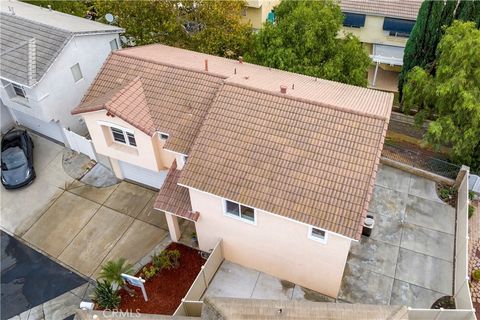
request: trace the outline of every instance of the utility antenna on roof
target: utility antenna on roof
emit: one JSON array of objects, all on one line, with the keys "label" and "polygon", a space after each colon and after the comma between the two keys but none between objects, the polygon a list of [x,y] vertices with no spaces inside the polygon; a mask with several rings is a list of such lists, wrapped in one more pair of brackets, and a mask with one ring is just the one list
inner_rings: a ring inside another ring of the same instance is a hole
[{"label": "utility antenna on roof", "polygon": [[115,17],[110,13],[106,13],[108,14],[104,14],[106,15],[104,16],[106,21],[110,24],[111,24],[115,21]]},{"label": "utility antenna on roof", "polygon": [[13,6],[8,6],[8,8],[12,15],[15,15],[15,12]]}]

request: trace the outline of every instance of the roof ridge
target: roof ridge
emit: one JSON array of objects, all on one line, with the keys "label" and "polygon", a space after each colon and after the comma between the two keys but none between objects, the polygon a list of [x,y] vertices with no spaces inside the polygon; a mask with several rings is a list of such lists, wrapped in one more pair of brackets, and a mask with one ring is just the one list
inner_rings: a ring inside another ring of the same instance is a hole
[{"label": "roof ridge", "polygon": [[[179,69],[187,71],[194,72],[206,75],[210,75],[219,78],[223,79],[227,79],[229,78],[223,75],[211,72],[202,70],[199,70],[192,68],[176,65],[170,63],[155,61],[157,60],[152,59],[144,58],[146,57],[133,56],[126,54],[122,53],[125,51],[129,51],[129,49],[134,49],[132,48],[128,48],[126,49],[118,50],[112,53],[112,55],[120,55],[120,56],[134,59],[147,62],[156,64],[161,65],[175,69]],[[152,46],[157,45],[159,44],[152,44],[148,46]]]},{"label": "roof ridge", "polygon": [[47,23],[40,22],[23,17],[16,14],[10,14],[4,11],[0,11],[0,14],[22,20],[32,23],[36,24],[59,31],[64,32],[73,36],[75,33],[68,30],[57,27],[51,25],[45,24]]},{"label": "roof ridge", "polygon": [[122,87],[120,83],[120,90],[113,95],[105,104],[105,107],[108,107],[108,105],[116,100],[129,88],[133,86],[136,82],[140,82],[141,87],[142,85],[142,90],[144,89],[140,80],[141,78],[140,76],[136,76],[135,78],[127,83],[123,86]]},{"label": "roof ridge", "polygon": [[[278,97],[287,98],[293,100],[302,102],[316,105],[322,107],[357,115],[371,118],[376,119],[384,120],[388,120],[388,117],[350,109],[340,107],[325,103],[309,99],[298,97],[293,96],[269,90],[257,88],[255,87],[237,83],[233,82],[225,82],[225,84],[261,93],[273,95]],[[392,98],[393,101],[393,95]]]}]

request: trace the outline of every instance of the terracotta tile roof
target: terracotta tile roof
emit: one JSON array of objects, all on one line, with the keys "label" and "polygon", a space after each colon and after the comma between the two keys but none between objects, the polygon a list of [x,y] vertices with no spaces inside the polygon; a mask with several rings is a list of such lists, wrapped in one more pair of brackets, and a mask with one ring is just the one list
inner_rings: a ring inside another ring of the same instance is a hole
[{"label": "terracotta tile roof", "polygon": [[94,98],[82,104],[71,112],[72,114],[76,114],[106,109],[110,113],[117,116],[136,127],[147,134],[152,135],[155,133],[155,127],[146,99],[140,77],[137,77],[123,87],[118,87],[96,98]]},{"label": "terracotta tile roof", "polygon": [[[138,118],[135,103],[140,102],[142,112],[147,108],[156,130],[169,134],[165,149],[187,154],[189,158],[180,178],[175,170],[175,179],[182,185],[195,188],[257,208],[353,238],[359,238],[371,195],[393,100],[393,94],[333,82],[161,45],[151,45],[114,52],[109,58],[77,111],[103,103],[106,109],[116,101],[131,101],[129,110],[127,103],[111,108],[111,112],[138,127],[149,127],[141,123],[148,113]],[[163,202],[167,203],[169,196],[175,203],[179,191],[171,186],[163,192]],[[286,94],[279,93],[281,85],[287,86]],[[208,60],[208,72],[205,71],[205,60]]]},{"label": "terracotta tile roof", "polygon": [[356,114],[316,103],[306,102],[283,95],[256,91],[236,85],[227,84],[219,93],[207,116],[178,183],[248,205],[356,239],[360,237],[362,224],[370,199],[387,125],[387,119]]},{"label": "terracotta tile roof", "polygon": [[393,17],[410,20],[416,20],[418,12],[423,0],[339,0],[341,8],[343,12],[360,13],[371,15],[387,17]]},{"label": "terracotta tile roof", "polygon": [[188,189],[177,184],[181,171],[176,169],[177,167],[175,160],[159,192],[154,204],[155,209],[167,212],[193,221],[197,221],[200,215],[198,212],[193,212],[192,210],[189,193]]},{"label": "terracotta tile roof", "polygon": [[224,58],[162,45],[156,44],[115,51],[115,54],[138,59],[143,59],[160,64],[197,71],[203,73],[205,69],[205,60],[208,60],[208,73],[224,78],[226,82],[237,83],[251,87],[256,90],[279,92],[281,84],[287,86],[288,95],[309,100],[315,101],[352,111],[383,117],[389,117],[389,95],[383,92],[355,86],[274,69]]},{"label": "terracotta tile roof", "polygon": [[147,61],[113,53],[108,59],[81,103],[72,113],[76,114],[104,109],[126,121],[149,135],[158,131],[169,134],[169,138],[166,143],[165,148],[183,154],[188,154],[206,113],[223,81],[222,77]]}]

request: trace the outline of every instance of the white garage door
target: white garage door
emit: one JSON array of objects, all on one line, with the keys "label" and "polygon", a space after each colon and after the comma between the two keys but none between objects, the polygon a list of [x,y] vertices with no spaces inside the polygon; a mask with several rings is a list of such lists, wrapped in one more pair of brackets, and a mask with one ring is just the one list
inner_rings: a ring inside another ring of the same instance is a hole
[{"label": "white garage door", "polygon": [[168,172],[167,170],[161,172],[157,172],[146,169],[123,161],[118,161],[123,174],[124,178],[130,180],[152,187],[158,189],[160,188],[164,181]]},{"label": "white garage door", "polygon": [[58,122],[50,121],[52,122],[45,122],[40,120],[25,113],[13,109],[14,118],[15,117],[19,124],[30,129],[43,135],[51,138],[64,144],[64,138],[61,126]]}]

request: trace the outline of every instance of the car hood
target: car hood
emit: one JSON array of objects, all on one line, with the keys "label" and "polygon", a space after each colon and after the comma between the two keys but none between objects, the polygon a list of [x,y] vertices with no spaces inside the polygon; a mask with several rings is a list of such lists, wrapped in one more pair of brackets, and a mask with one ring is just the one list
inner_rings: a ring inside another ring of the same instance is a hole
[{"label": "car hood", "polygon": [[28,165],[26,164],[25,164],[15,169],[7,170],[2,170],[2,177],[4,181],[6,184],[14,186],[19,184],[27,180],[29,177],[31,173],[27,176]]}]

